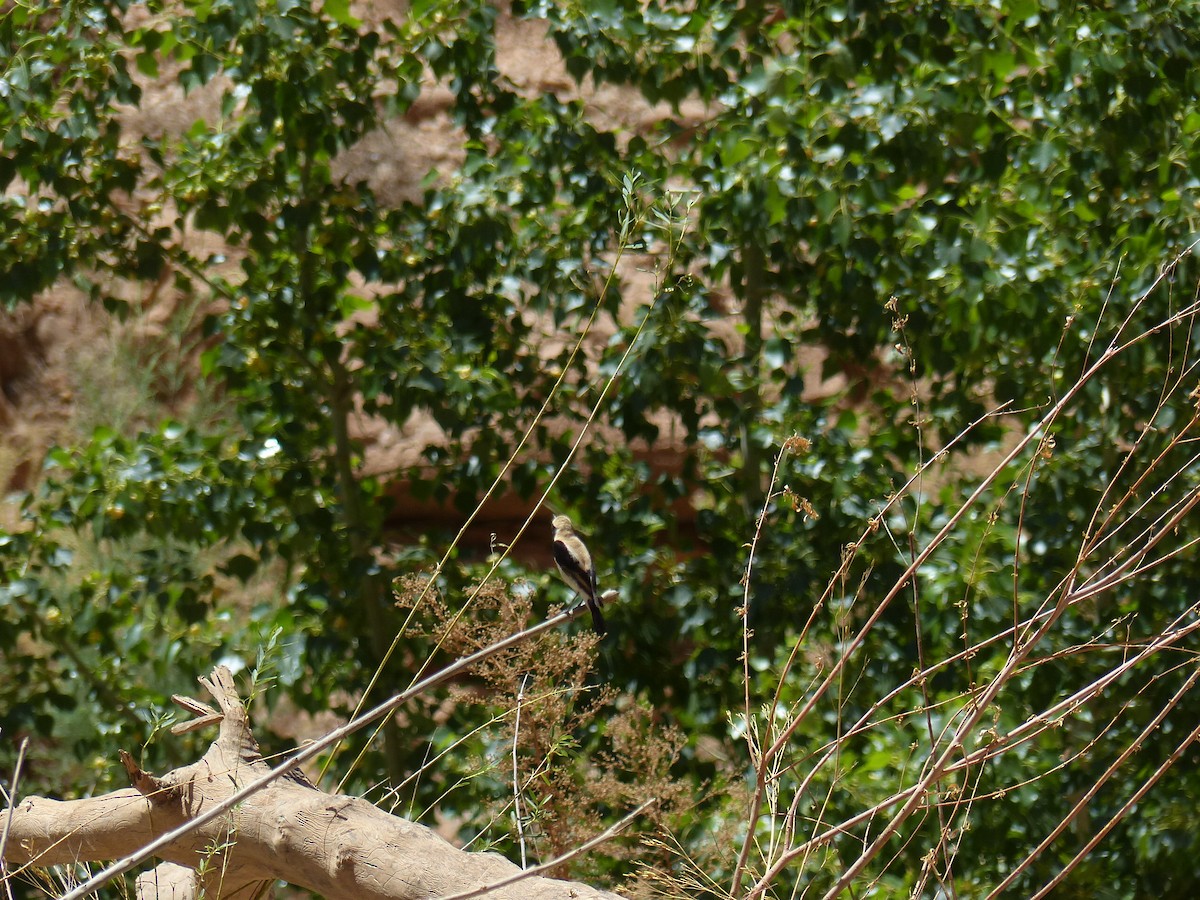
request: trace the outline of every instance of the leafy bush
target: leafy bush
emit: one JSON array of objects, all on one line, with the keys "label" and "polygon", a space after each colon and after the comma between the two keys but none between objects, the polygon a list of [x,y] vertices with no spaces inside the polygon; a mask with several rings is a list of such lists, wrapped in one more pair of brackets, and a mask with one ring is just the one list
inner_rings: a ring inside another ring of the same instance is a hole
[{"label": "leafy bush", "polygon": [[[670,823],[696,858],[669,875],[786,894],[793,886],[970,893],[1008,879],[1031,895],[1066,868],[1071,891],[1184,892],[1194,886],[1187,818],[1197,790],[1177,724],[1197,715],[1182,642],[1190,615],[1192,370],[1191,240],[1196,228],[1198,21],[1187,7],[1123,1],[1110,9],[940,3],[799,5],[514,3],[514,18],[542,18],[579,90],[522,90],[500,73],[495,42],[501,11],[487,3],[414,2],[404,16],[367,25],[343,2],[29,3],[12,4],[3,21],[0,289],[9,308],[69,280],[118,315],[128,315],[130,288],[165,283],[202,309],[200,377],[231,413],[122,435],[107,427],[55,451],[17,529],[0,535],[0,696],[6,738],[38,735],[37,790],[91,789],[118,732],[148,743],[166,696],[222,657],[250,663],[271,640],[279,684],[304,711],[347,710],[374,686],[407,683],[429,648],[393,601],[392,578],[422,567],[445,599],[458,597],[487,571],[439,534],[397,550],[386,532],[393,485],[470,514],[495,485],[531,502],[568,462],[551,503],[585,513],[604,581],[620,588],[616,638],[599,648],[598,675],[690,736],[673,773],[690,784],[744,766],[752,799],[727,794]],[[420,201],[398,200],[340,176],[343,157],[414,108],[434,77],[452,93],[448,119],[464,136],[461,165],[427,178]],[[399,785],[447,735],[475,734],[469,706],[445,713],[431,701],[380,744],[363,742],[330,763],[358,791],[382,772]],[[364,414],[397,428],[422,415],[446,436],[408,470],[368,478],[351,425]],[[219,114],[176,133],[133,134],[121,123],[151,77],[219,95]],[[412,788],[411,807],[477,808],[508,794],[496,781],[424,779]],[[606,82],[671,108],[648,127],[601,125],[588,100]],[[658,267],[651,291],[626,278],[632,253]],[[1164,762],[1175,780],[1124,806]],[[496,735],[464,738],[463,755],[497,753]],[[874,810],[896,815],[894,840],[879,845]],[[1111,818],[1103,852],[1071,858]],[[743,831],[715,851],[706,835],[734,821]],[[570,747],[598,748],[605,734],[573,730]],[[171,749],[149,745],[147,765],[171,765]],[[574,348],[598,321],[612,337]],[[523,570],[509,559],[491,570],[514,580]],[[199,258],[199,235],[226,250]]]}]

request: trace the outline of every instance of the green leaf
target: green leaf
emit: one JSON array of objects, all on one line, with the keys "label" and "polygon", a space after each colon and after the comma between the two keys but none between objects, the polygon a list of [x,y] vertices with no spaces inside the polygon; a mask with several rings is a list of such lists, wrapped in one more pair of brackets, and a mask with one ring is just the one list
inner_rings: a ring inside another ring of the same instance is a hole
[{"label": "green leaf", "polygon": [[148,78],[157,78],[159,73],[157,54],[148,50],[137,54],[135,60],[137,68],[140,73]]},{"label": "green leaf", "polygon": [[323,11],[339,24],[354,29],[361,27],[362,22],[349,13],[349,0],[324,0],[322,7]]}]

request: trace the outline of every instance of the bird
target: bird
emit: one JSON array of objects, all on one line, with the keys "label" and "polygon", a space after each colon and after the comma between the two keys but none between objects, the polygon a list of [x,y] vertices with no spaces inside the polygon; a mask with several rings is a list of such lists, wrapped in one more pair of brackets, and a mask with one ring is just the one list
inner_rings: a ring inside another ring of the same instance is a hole
[{"label": "bird", "polygon": [[606,626],[600,610],[600,599],[598,595],[596,574],[591,555],[583,542],[575,532],[571,519],[563,515],[557,515],[552,519],[553,537],[553,553],[556,565],[564,582],[583,598],[590,611],[594,629],[599,636],[606,634]]}]

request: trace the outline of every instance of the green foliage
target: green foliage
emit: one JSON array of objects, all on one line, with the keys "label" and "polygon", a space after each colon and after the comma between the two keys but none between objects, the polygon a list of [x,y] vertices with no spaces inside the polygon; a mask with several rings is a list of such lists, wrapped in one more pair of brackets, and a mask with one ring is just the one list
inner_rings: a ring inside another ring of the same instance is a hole
[{"label": "green foliage", "polygon": [[[390,474],[419,497],[474,510],[547,398],[561,428],[539,427],[502,486],[532,499],[555,473],[594,402],[613,439],[586,442],[551,502],[586,513],[603,580],[622,590],[598,671],[695,737],[677,770],[697,782],[713,772],[696,748],[701,736],[721,744],[796,722],[797,752],[774,789],[806,796],[798,814],[817,831],[888,797],[935,757],[941,728],[970,713],[973,692],[1002,669],[1012,641],[992,643],[906,687],[906,680],[1028,617],[1079,560],[1084,536],[1110,535],[1078,573],[1100,573],[1132,538],[1092,515],[1138,479],[1123,460],[1160,458],[1159,505],[1125,502],[1131,534],[1189,488],[1195,467],[1175,438],[1191,427],[1181,385],[1197,340],[1187,324],[1157,328],[1185,303],[1197,271],[1188,256],[1149,294],[1160,269],[1197,231],[1200,22],[1191,8],[1129,1],[1103,7],[943,3],[802,5],[517,2],[514,17],[540,17],[579,84],[619,84],[673,110],[656,127],[602,127],[583,98],[517,88],[497,66],[495,4],[424,1],[371,29],[344,3],[189,0],[176,5],[24,0],[1,19],[0,292],[10,308],[70,279],[119,312],[127,286],[170,281],[204,308],[202,378],[233,410],[228,421],[159,424],[134,435],[100,427],[77,447],[56,449],[17,529],[0,535],[0,681],[5,736],[38,734],[45,758],[76,756],[87,786],[115,731],[147,740],[166,698],[219,658],[250,662],[271,641],[280,686],[309,711],[361,693],[402,627],[389,587],[425,550],[387,550],[388,483],[364,476],[350,424],[360,411],[397,426],[424,415],[446,435],[414,469]],[[1006,795],[958,832],[957,858],[936,857],[945,890],[968,893],[997,884],[1067,812],[1043,797],[1073,797],[1101,778],[1112,756],[1059,770],[1058,761],[1095,737],[1125,747],[1180,684],[1172,659],[1153,657],[1063,724],[975,772],[961,790]],[[986,725],[1003,735],[1111,669],[1099,641],[1148,642],[1191,603],[1186,552],[1094,607],[1062,618],[1043,657],[1012,677]],[[393,201],[342,174],[344,156],[414,106],[429,72],[450,90],[464,155],[455,171],[430,174],[419,202]],[[1130,894],[1187,890],[1194,850],[1183,812],[1200,789],[1187,771],[1173,793],[1154,793],[1073,876],[1074,891],[1120,883]],[[1080,389],[1050,448],[1025,454],[916,573],[916,586],[880,608],[860,647],[852,640],[919,550],[944,527],[976,484],[964,462],[1029,429],[1108,346],[1147,334]],[[152,137],[122,130],[149,77],[220,94],[220,116]],[[933,891],[920,855],[936,842],[923,824],[901,833],[895,862],[869,872],[884,892]],[[830,887],[868,841],[821,845],[774,884]],[[391,736],[384,767],[374,744],[349,783],[359,790],[382,770],[396,783],[421,766],[427,744]],[[417,781],[412,805],[470,806],[499,787],[468,779],[446,800],[451,774]],[[610,277],[616,257],[644,249],[660,266],[652,296],[638,296]],[[474,732],[467,707],[442,719],[431,700],[407,725],[430,744]],[[616,326],[597,359],[569,355],[594,312]],[[385,666],[384,684],[406,684],[424,645],[405,636]],[[1097,822],[1112,814],[1145,773],[1129,768],[1092,809]],[[1031,893],[1071,858],[1062,843],[1020,876]],[[950,463],[893,502],[914,472],[961,433]],[[840,659],[850,661],[837,690],[800,717],[813,688]],[[767,481],[780,444],[794,433],[813,442]],[[478,574],[464,564],[438,573],[448,597]],[[670,469],[651,466],[642,450],[668,441],[678,454]],[[229,251],[194,259],[185,249],[199,232]],[[244,585],[277,578],[277,595],[244,599]],[[806,769],[840,735],[836,765]],[[708,875],[728,880],[737,861],[709,859]],[[771,847],[775,818],[746,826]],[[866,713],[881,717],[859,734],[844,733]],[[999,402],[1008,416],[968,427]],[[1172,546],[1187,547],[1192,525],[1182,520]],[[683,504],[695,510],[694,529],[675,521]],[[157,764],[187,757],[174,741]],[[494,755],[494,735],[469,746]],[[746,543],[756,541],[746,592]],[[740,822],[742,807],[712,814]]]},{"label": "green foliage", "polygon": [[121,144],[120,128],[113,114],[119,104],[137,104],[141,91],[128,72],[123,50],[131,36],[121,28],[118,15],[104,4],[68,3],[59,8],[18,2],[0,21],[4,73],[0,83],[4,152],[0,156],[0,187],[7,191],[0,207],[0,256],[3,260],[0,300],[7,306],[25,300],[64,277],[76,277],[93,286],[92,271],[146,279],[155,277],[163,264],[169,231],[148,232],[143,224],[121,213],[112,200],[132,192],[144,173],[140,154]]}]

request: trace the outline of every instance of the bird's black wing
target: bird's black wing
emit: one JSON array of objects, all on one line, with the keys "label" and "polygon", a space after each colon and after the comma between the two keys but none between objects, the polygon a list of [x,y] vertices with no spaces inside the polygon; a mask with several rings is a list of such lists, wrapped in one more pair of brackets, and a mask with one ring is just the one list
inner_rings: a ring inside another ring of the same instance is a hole
[{"label": "bird's black wing", "polygon": [[555,540],[552,545],[555,562],[573,588],[579,593],[591,599],[597,597],[597,581],[594,564],[585,570],[580,559],[570,551],[569,547],[562,540]]},{"label": "bird's black wing", "polygon": [[555,561],[558,566],[562,571],[574,573],[585,578],[587,573],[582,572],[579,564],[575,557],[561,540],[555,540],[553,543],[553,553]]}]

